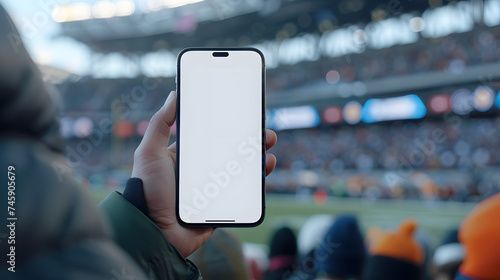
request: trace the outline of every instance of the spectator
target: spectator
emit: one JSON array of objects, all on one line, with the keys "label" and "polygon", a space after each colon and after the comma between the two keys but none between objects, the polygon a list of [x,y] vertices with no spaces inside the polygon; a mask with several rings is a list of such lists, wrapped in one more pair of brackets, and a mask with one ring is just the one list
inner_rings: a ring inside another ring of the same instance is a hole
[{"label": "spectator", "polygon": [[212,235],[202,246],[189,257],[197,266],[204,280],[226,279],[241,280],[249,279],[249,275],[246,266],[243,254],[241,241],[235,236],[225,229],[217,229]]},{"label": "spectator", "polygon": [[316,278],[318,265],[315,259],[316,249],[323,241],[324,237],[336,218],[332,215],[322,214],[311,215],[302,226],[297,237],[297,242],[300,259],[292,274],[285,279],[290,280],[312,280]]},{"label": "spectator", "polygon": [[500,279],[500,224],[498,221],[500,214],[500,194],[496,194],[478,204],[464,219],[459,230],[459,239],[465,249],[466,254],[463,262],[459,269],[456,280],[496,280]]},{"label": "spectator", "polygon": [[309,252],[318,246],[335,220],[335,218],[333,215],[325,214],[317,214],[309,217],[305,223],[302,226],[298,233],[297,239],[298,247],[299,254],[301,258],[305,257]]},{"label": "spectator", "polygon": [[454,229],[449,231],[445,234],[442,242],[440,246],[436,248],[434,254],[432,263],[433,267],[433,279],[438,280],[452,280],[454,279],[463,260],[464,254],[463,246],[459,243],[458,236],[458,229]]},{"label": "spectator", "polygon": [[424,259],[423,263],[421,267],[422,271],[421,276],[421,280],[431,280],[430,275],[430,271],[432,262],[432,258],[435,244],[433,236],[429,232],[422,230],[424,229],[420,229],[414,233],[414,239],[420,244],[423,250],[424,255]]},{"label": "spectator", "polygon": [[383,231],[379,228],[374,228],[370,229],[366,239],[369,245],[370,253],[364,275],[364,280],[420,280],[422,276],[422,266],[424,259],[424,253],[422,247],[416,240],[413,235],[417,227],[416,221],[411,220],[406,220],[402,222],[397,231]]},{"label": "spectator", "polygon": [[334,223],[327,232],[322,242],[316,249],[315,259],[318,264],[318,268],[317,279],[343,280],[360,279],[362,274],[366,256],[366,251],[362,236],[356,218],[351,215],[344,215],[338,217]]},{"label": "spectator", "polygon": [[270,244],[270,257],[268,270],[265,274],[265,279],[268,280],[279,279],[283,279],[283,275],[290,273],[294,266],[296,262],[297,254],[297,246],[296,239],[295,235],[291,229],[287,227],[282,227],[275,232],[272,237]]}]

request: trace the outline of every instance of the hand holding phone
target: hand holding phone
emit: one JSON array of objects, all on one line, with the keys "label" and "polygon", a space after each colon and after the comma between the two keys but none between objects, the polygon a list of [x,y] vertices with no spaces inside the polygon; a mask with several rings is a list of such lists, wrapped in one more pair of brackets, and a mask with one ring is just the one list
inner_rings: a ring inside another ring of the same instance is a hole
[{"label": "hand holding phone", "polygon": [[[133,166],[132,177],[138,178],[142,179],[146,201],[151,219],[165,234],[170,242],[177,248],[184,257],[188,256],[203,244],[210,236],[215,228],[187,228],[180,225],[177,221],[175,213],[176,204],[175,195],[176,182],[175,173],[176,143],[168,146],[170,135],[170,127],[174,124],[176,117],[176,92],[171,92],[165,103],[162,107],[152,118],[143,139],[134,154],[134,162]],[[266,175],[270,174],[274,168],[277,159],[271,154],[266,154]],[[266,147],[268,149],[275,145],[277,139],[275,134],[272,130],[267,130]],[[232,131],[225,131],[229,136]]]},{"label": "hand holding phone", "polygon": [[264,57],[261,52],[252,48],[226,48],[222,49],[190,48],[182,51],[178,57],[177,87],[178,99],[177,124],[177,207],[179,223],[188,226],[206,226],[245,227],[258,225],[263,221],[265,209],[265,73]]}]

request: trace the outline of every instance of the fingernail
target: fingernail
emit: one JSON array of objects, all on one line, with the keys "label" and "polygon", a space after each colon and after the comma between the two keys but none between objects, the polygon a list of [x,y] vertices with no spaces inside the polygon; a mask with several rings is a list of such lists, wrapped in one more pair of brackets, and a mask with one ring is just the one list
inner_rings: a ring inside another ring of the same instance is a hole
[{"label": "fingernail", "polygon": [[175,92],[173,91],[171,91],[168,96],[165,102],[165,105],[169,104],[173,98],[175,94]]},{"label": "fingernail", "polygon": [[175,91],[171,91],[162,109],[163,110],[165,111],[165,120],[170,127],[175,122],[176,116],[176,105],[177,105],[175,101],[176,93]]}]

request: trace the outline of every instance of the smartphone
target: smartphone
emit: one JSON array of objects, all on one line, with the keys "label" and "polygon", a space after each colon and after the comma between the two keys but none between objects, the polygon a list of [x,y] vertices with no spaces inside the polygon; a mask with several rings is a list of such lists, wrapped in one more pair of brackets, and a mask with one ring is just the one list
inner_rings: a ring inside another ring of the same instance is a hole
[{"label": "smartphone", "polygon": [[215,227],[250,227],[259,225],[264,220],[265,206],[265,65],[263,53],[254,48],[189,48],[181,51],[177,60],[177,116],[176,127],[177,131],[176,154],[176,211],[178,222],[184,226]]}]

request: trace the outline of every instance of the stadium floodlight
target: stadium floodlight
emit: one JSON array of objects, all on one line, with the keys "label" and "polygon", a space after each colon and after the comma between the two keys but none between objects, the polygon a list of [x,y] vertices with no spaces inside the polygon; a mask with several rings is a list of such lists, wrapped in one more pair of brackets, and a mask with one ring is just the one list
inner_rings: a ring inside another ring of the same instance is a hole
[{"label": "stadium floodlight", "polygon": [[135,10],[135,5],[133,1],[129,0],[120,0],[115,3],[115,16],[128,16],[133,14]]},{"label": "stadium floodlight", "polygon": [[77,136],[77,137],[84,138],[88,136],[92,132],[94,125],[93,121],[88,117],[86,116],[82,116],[75,120],[73,124],[73,134]]},{"label": "stadium floodlight", "polygon": [[335,84],[339,82],[340,80],[340,75],[338,71],[334,70],[331,70],[327,72],[326,77],[326,81],[330,84]]},{"label": "stadium floodlight", "polygon": [[109,1],[100,1],[95,3],[92,7],[92,14],[94,18],[110,18],[114,16],[115,16],[115,4]]},{"label": "stadium floodlight", "polygon": [[353,125],[358,123],[361,119],[361,115],[362,107],[360,103],[354,100],[349,102],[344,106],[344,107],[342,111],[343,117],[346,123]]},{"label": "stadium floodlight", "polygon": [[91,18],[91,10],[90,6],[86,3],[76,3],[68,5],[60,6],[55,7],[52,12],[52,18],[57,22],[77,21],[89,19]]},{"label": "stadium floodlight", "polygon": [[496,0],[489,0],[484,3],[484,14],[483,16],[485,25],[489,27],[500,25],[500,3]]},{"label": "stadium floodlight", "polygon": [[326,107],[323,111],[323,119],[325,123],[330,124],[335,124],[339,123],[343,120],[342,113],[342,107],[338,106],[328,106],[330,107]]},{"label": "stadium floodlight", "polygon": [[165,6],[163,2],[165,2],[162,0],[147,0],[147,8],[142,11],[147,12],[151,12],[158,11],[164,8]]},{"label": "stadium floodlight", "polygon": [[439,94],[431,96],[428,102],[428,106],[431,113],[436,114],[442,114],[447,113],[451,111],[450,96],[449,94]]},{"label": "stadium floodlight", "polygon": [[409,23],[410,25],[411,30],[414,32],[421,32],[425,27],[425,21],[420,17],[415,17],[411,19]]},{"label": "stadium floodlight", "polygon": [[459,115],[465,115],[470,113],[473,109],[473,103],[472,94],[470,90],[465,88],[461,88],[457,90],[451,95],[451,105],[453,112]]},{"label": "stadium floodlight", "polygon": [[92,5],[85,3],[77,3],[59,6],[56,6],[52,11],[52,17],[55,22],[64,22],[79,21],[91,19],[102,19],[106,18],[127,16],[132,15],[135,11],[135,3],[131,0],[121,0],[114,2],[104,0],[106,1],[99,1]]},{"label": "stadium floodlight", "polygon": [[164,0],[164,2],[165,6],[169,8],[173,8],[182,6],[186,5],[201,2],[205,0]]},{"label": "stadium floodlight", "polygon": [[480,112],[484,112],[489,110],[493,105],[495,100],[495,95],[493,91],[490,87],[486,86],[481,86],[477,87],[473,94],[473,105],[476,110]]},{"label": "stadium floodlight", "polygon": [[63,22],[68,21],[69,17],[69,8],[66,6],[58,6],[54,8],[52,12],[52,17],[54,21],[59,22]]}]

